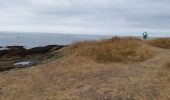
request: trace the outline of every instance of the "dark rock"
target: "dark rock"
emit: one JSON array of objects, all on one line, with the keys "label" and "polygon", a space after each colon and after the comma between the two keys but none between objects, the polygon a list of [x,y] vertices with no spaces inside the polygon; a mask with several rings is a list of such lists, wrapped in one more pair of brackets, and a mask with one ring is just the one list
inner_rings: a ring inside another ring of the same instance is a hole
[{"label": "dark rock", "polygon": [[0,50],[0,57],[6,54],[7,54],[7,50]]},{"label": "dark rock", "polygon": [[15,69],[15,67],[9,67],[1,68],[0,66],[0,72],[7,71],[13,69]]},{"label": "dark rock", "polygon": [[46,53],[51,50],[53,49],[54,50],[58,50],[64,47],[65,46],[55,45],[47,45],[49,46],[40,47],[36,47],[28,50],[28,54],[33,54]]},{"label": "dark rock", "polygon": [[27,50],[22,46],[7,46],[8,49],[6,55],[11,56],[25,56],[27,54]]},{"label": "dark rock", "polygon": [[13,49],[23,49],[25,47],[23,46],[6,46],[6,48]]},{"label": "dark rock", "polygon": [[[1,56],[0,63],[0,73],[3,72],[14,69],[17,69],[29,67],[39,64],[40,64],[57,55],[51,55],[51,53],[64,47],[66,46],[58,45],[49,45],[47,46],[41,47],[37,47],[30,49],[26,49],[22,46],[7,46],[6,49],[2,50],[0,50],[0,58]],[[26,62],[29,61],[29,63]]]},{"label": "dark rock", "polygon": [[7,50],[9,48],[4,47],[0,47],[0,50]]},{"label": "dark rock", "polygon": [[37,47],[30,49],[25,49],[24,46],[7,46],[6,49],[4,49],[0,50],[0,57],[3,56],[25,56],[33,54],[43,54],[57,50],[61,49],[62,48],[66,46],[58,45],[47,45],[49,46]]}]

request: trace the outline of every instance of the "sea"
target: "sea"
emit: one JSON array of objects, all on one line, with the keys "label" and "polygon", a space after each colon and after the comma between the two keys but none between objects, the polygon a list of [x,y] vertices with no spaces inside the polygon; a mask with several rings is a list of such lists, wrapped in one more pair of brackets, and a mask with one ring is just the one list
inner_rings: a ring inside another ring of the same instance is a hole
[{"label": "sea", "polygon": [[79,41],[92,40],[98,40],[111,38],[114,36],[112,35],[89,35],[73,34],[64,34],[48,33],[14,33],[4,32],[0,32],[0,47],[13,46],[24,46],[26,48],[30,48],[42,46],[53,45],[68,45],[75,42]]},{"label": "sea", "polygon": [[[30,48],[42,46],[53,45],[68,45],[74,43],[78,41],[93,40],[112,39],[111,38],[115,36],[116,35],[90,35],[74,34],[65,34],[49,33],[44,33],[24,32],[0,32],[0,49],[2,49],[7,46],[23,46],[28,49]],[[135,36],[133,37],[142,38],[142,34],[141,36]],[[153,37],[148,38],[151,39],[153,39]],[[120,36],[123,37],[125,36]]]}]

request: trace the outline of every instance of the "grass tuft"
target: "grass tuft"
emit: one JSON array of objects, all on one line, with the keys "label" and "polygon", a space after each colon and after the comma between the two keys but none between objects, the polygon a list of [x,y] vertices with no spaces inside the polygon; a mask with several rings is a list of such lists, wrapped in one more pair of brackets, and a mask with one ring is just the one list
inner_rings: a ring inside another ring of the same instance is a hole
[{"label": "grass tuft", "polygon": [[152,45],[156,47],[168,49],[170,49],[170,38],[157,38],[159,39],[155,39],[150,42],[151,44]]},{"label": "grass tuft", "polygon": [[165,65],[167,66],[165,67],[170,68],[170,62]]},{"label": "grass tuft", "polygon": [[92,59],[99,62],[106,62],[104,63],[113,62],[127,62],[131,61],[134,62],[139,61],[143,61],[152,57],[153,57],[154,53],[153,52],[149,47],[138,39],[132,38],[111,38],[113,39],[109,39],[100,41],[90,41],[78,42],[72,45],[72,52],[78,56],[82,56],[87,57],[90,59]]}]

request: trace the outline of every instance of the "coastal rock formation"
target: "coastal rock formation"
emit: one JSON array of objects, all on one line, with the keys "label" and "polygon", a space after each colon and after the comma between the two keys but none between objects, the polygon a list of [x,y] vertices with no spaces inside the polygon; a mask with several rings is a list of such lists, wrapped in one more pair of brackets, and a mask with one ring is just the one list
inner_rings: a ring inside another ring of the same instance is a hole
[{"label": "coastal rock formation", "polygon": [[6,55],[9,56],[25,56],[27,54],[27,50],[23,47],[25,46],[8,46],[5,48],[9,48],[5,51],[7,51]]},{"label": "coastal rock formation", "polygon": [[25,49],[24,46],[7,46],[6,49],[2,50],[0,50],[0,57],[5,56],[25,56],[35,54],[42,54],[46,53],[50,51],[50,52],[61,49],[62,48],[66,46],[58,45],[47,45],[49,46],[36,47],[29,49]]},{"label": "coastal rock formation", "polygon": [[[41,47],[37,47],[29,49],[25,49],[24,46],[8,46],[4,48],[2,47],[0,50],[0,58],[1,56],[0,63],[0,72],[3,71],[5,71],[16,68],[28,67],[34,65],[39,64],[45,61],[50,59],[56,55],[51,55],[51,53],[64,47],[66,46],[56,45],[49,45],[47,46]],[[23,62],[25,65],[25,62],[30,62],[30,63],[23,66],[22,67]]]},{"label": "coastal rock formation", "polygon": [[37,47],[27,50],[29,55],[31,54],[35,54],[39,53],[37,54],[42,53],[46,53],[50,51],[50,50],[54,51],[52,50],[58,50],[66,46],[58,45],[49,45],[47,46],[41,47]]},{"label": "coastal rock formation", "polygon": [[0,50],[0,57],[6,54],[7,52],[7,50]]}]

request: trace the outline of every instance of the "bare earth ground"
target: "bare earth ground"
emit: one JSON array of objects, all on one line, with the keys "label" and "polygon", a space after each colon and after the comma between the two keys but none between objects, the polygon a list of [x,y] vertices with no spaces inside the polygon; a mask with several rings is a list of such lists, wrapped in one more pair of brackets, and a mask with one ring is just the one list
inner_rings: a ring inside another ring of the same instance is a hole
[{"label": "bare earth ground", "polygon": [[52,62],[46,64],[24,69],[16,70],[12,70],[6,73],[0,73],[0,100],[170,100],[170,66],[169,68],[165,66],[170,60],[170,50],[166,49],[161,49],[152,47],[157,52],[157,56],[152,59],[143,62],[133,63],[124,64],[118,63],[107,64],[97,63],[81,57],[70,57],[62,59],[62,58]]}]

